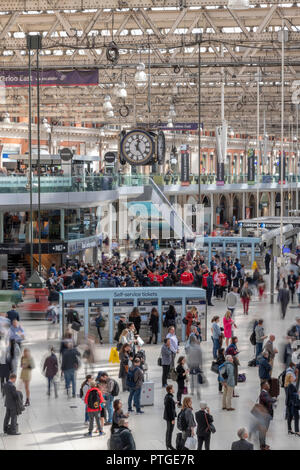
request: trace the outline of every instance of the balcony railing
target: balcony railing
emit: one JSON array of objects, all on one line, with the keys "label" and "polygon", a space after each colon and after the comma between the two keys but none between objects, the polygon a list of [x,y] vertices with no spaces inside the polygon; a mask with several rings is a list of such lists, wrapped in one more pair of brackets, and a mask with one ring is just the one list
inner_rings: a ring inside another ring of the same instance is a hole
[{"label": "balcony railing", "polygon": [[[123,187],[143,186],[149,184],[149,176],[145,175],[119,175],[81,176],[41,176],[40,183],[41,193],[68,192],[86,192],[112,190]],[[8,176],[0,176],[0,193],[30,193],[29,179],[25,176],[17,176],[12,175]],[[166,175],[156,175],[151,176],[157,185],[181,185],[180,174]],[[226,175],[224,178],[224,184],[249,184],[247,175]],[[270,184],[273,183],[279,183],[279,175],[260,175],[258,179],[260,183]],[[200,184],[206,185],[217,184],[216,175],[200,175]],[[300,183],[300,175],[287,175],[285,179],[285,184],[296,183]],[[32,193],[38,193],[38,178],[34,175],[32,183]],[[199,175],[190,175],[190,184],[198,184],[199,179]]]}]

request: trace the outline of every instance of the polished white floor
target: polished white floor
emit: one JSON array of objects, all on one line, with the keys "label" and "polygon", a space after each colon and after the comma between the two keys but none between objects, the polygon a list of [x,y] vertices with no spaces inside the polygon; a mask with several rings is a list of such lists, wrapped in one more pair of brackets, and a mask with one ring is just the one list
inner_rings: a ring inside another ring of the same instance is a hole
[{"label": "polished white floor", "polygon": [[[27,346],[31,349],[36,363],[31,386],[32,393],[31,404],[19,419],[20,436],[7,436],[0,433],[0,449],[53,450],[60,449],[73,450],[90,449],[99,450],[107,448],[106,443],[110,427],[105,428],[107,435],[102,437],[85,438],[84,434],[87,430],[83,424],[84,418],[84,406],[79,398],[68,400],[64,392],[63,381],[60,387],[58,399],[47,397],[45,380],[40,371],[41,362],[47,350],[46,331],[46,322],[27,322],[23,325],[27,334]],[[234,412],[221,411],[222,396],[218,392],[216,375],[209,371],[212,358],[210,339],[203,347],[208,385],[201,389],[202,398],[207,402],[214,417],[217,433],[212,437],[211,449],[230,449],[231,442],[236,439],[236,432],[239,427],[248,426],[250,418],[250,410],[258,396],[259,390],[258,369],[246,367],[248,360],[253,357],[253,347],[249,342],[249,326],[254,318],[263,317],[265,321],[265,332],[276,334],[276,344],[281,342],[288,327],[299,312],[299,308],[288,308],[286,319],[280,321],[278,305],[271,306],[268,299],[261,303],[255,300],[251,303],[248,317],[243,316],[241,305],[237,310],[235,315],[238,328],[236,332],[239,338],[241,372],[247,373],[247,382],[238,386],[237,391],[240,397],[233,399]],[[160,346],[146,346],[147,359],[150,379],[155,382],[155,402],[154,406],[144,408],[145,414],[137,416],[133,413],[130,417],[130,424],[138,449],[160,450],[165,448],[165,423],[162,418],[165,391],[161,387],[161,370],[157,365]],[[284,419],[284,396],[281,392],[274,419],[271,425],[267,440],[272,449],[283,450],[300,450],[300,437],[287,435],[287,423]],[[108,369],[115,378],[118,373],[118,366],[108,364],[109,346],[98,346],[97,370]],[[217,314],[224,315],[224,302],[214,301],[215,307],[210,307],[208,315],[208,328],[212,315]],[[282,370],[282,366],[276,359],[273,376],[278,376]],[[77,380],[78,390],[85,371],[79,370]],[[1,428],[5,409],[1,401],[0,408]],[[193,397],[194,411],[198,410],[199,400]],[[120,393],[125,403],[124,409],[127,410],[126,400],[127,394]],[[255,448],[258,449],[258,444],[254,435]],[[174,434],[174,443],[177,430]]]}]

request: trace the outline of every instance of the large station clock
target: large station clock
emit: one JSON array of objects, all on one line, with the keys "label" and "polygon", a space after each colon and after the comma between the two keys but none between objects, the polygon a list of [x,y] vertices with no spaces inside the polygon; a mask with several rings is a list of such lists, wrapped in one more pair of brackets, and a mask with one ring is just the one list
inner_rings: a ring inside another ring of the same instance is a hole
[{"label": "large station clock", "polygon": [[139,129],[135,129],[125,134],[122,138],[120,144],[120,148],[121,158],[123,158],[132,165],[144,165],[149,164],[153,157],[155,150],[155,143],[153,137],[147,132],[143,130]]}]

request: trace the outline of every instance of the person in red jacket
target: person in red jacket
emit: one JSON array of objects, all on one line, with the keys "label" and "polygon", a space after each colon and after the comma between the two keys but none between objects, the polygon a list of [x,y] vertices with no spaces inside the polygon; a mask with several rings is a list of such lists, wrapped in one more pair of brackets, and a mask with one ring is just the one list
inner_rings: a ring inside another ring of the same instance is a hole
[{"label": "person in red jacket", "polygon": [[96,420],[97,428],[98,428],[99,436],[105,435],[101,426],[100,419],[100,414],[102,407],[102,403],[104,403],[104,399],[102,393],[97,386],[95,382],[91,382],[91,388],[87,392],[84,400],[87,407],[87,411],[89,419],[89,426],[88,433],[85,435],[88,437],[92,437],[92,433],[93,429],[94,419]]},{"label": "person in red jacket", "polygon": [[202,288],[206,289],[207,287],[207,279],[209,275],[209,272],[207,271],[205,271],[202,276]]},{"label": "person in red jacket", "polygon": [[183,273],[182,273],[180,277],[181,283],[184,286],[191,286],[194,280],[194,276],[193,275],[187,267]]},{"label": "person in red jacket", "polygon": [[223,298],[223,294],[226,289],[227,285],[227,275],[225,273],[221,272],[220,271],[219,277],[220,285],[221,291],[220,289],[220,294],[221,298]]}]

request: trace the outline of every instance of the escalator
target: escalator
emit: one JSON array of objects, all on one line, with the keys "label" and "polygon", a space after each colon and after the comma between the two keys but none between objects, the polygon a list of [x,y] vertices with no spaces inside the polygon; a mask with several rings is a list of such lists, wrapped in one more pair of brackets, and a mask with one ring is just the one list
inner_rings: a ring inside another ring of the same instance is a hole
[{"label": "escalator", "polygon": [[156,183],[149,176],[149,185],[151,189],[151,195],[150,200],[152,203],[161,214],[161,216],[174,232],[174,238],[182,239],[184,236],[186,240],[196,238],[192,230],[184,221],[180,216]]}]

